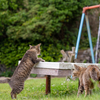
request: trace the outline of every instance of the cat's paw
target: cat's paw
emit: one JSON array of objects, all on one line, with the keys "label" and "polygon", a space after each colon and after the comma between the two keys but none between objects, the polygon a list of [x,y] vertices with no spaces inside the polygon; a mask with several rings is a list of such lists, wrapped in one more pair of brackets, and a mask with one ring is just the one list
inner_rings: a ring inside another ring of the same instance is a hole
[{"label": "cat's paw", "polygon": [[45,60],[41,58],[37,58],[42,62],[45,62]]},{"label": "cat's paw", "polygon": [[42,59],[42,62],[44,62],[46,61]]}]

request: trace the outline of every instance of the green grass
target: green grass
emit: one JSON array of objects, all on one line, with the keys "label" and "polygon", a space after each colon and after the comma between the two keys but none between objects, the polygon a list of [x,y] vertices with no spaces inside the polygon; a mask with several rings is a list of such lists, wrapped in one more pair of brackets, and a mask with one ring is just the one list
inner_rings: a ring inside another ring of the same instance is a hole
[{"label": "green grass", "polygon": [[[81,94],[79,98],[77,98],[78,85],[78,81],[77,80],[75,81],[69,80],[71,81],[67,80],[66,82],[66,78],[52,78],[51,81],[51,93],[47,95],[45,95],[45,81],[47,80],[43,79],[39,79],[36,78],[28,80],[25,82],[24,90],[21,93],[17,95],[17,99],[15,100],[85,100],[83,99],[88,100],[100,100],[100,91],[98,87],[96,86],[95,85],[95,90],[93,90],[93,92],[91,96],[86,96],[88,97],[84,98],[84,92],[82,95]],[[0,84],[0,100],[11,100],[10,94],[11,90],[8,84]]]}]

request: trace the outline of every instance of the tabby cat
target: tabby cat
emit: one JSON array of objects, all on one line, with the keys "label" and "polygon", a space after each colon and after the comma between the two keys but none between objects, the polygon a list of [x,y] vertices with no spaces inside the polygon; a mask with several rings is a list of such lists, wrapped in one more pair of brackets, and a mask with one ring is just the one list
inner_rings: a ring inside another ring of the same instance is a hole
[{"label": "tabby cat", "polygon": [[40,61],[45,62],[43,61],[46,61],[41,58],[36,57],[40,54],[40,47],[41,43],[35,46],[31,46],[30,44],[30,49],[26,51],[26,52],[21,61],[20,64],[19,64],[14,72],[14,73],[10,79],[0,80],[0,83],[9,83],[10,86],[12,90],[11,93],[11,97],[12,99],[16,98],[17,94],[19,94],[24,88],[24,83],[25,81],[28,77],[31,71],[31,70],[35,64],[39,62]]}]

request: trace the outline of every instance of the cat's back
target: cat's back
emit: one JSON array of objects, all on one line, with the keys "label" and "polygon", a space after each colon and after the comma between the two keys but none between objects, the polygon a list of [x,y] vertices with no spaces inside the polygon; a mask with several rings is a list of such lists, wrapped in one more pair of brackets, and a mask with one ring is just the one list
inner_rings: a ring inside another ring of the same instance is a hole
[{"label": "cat's back", "polygon": [[87,68],[83,67],[82,66],[80,73],[80,78],[83,78],[83,76]]},{"label": "cat's back", "polygon": [[31,55],[32,57],[31,52],[29,52],[27,51],[23,57],[20,63],[17,67],[12,77],[11,76],[12,79],[16,78],[14,79],[19,78],[28,78],[26,77],[30,74],[29,73],[34,65],[34,64],[31,60]]},{"label": "cat's back", "polygon": [[92,72],[100,72],[99,69],[99,67],[95,65],[89,65],[87,68],[87,69],[85,73],[89,73],[88,74]]}]

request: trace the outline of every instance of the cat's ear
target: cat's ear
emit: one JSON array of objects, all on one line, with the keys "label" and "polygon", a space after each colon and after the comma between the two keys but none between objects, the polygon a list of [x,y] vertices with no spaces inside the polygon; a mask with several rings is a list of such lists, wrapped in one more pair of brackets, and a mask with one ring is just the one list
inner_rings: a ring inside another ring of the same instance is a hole
[{"label": "cat's ear", "polygon": [[32,48],[32,45],[29,45],[30,49]]},{"label": "cat's ear", "polygon": [[76,65],[75,63],[74,65],[75,69],[79,71],[81,70],[81,67]]},{"label": "cat's ear", "polygon": [[42,44],[40,43],[37,45],[40,46]]}]

